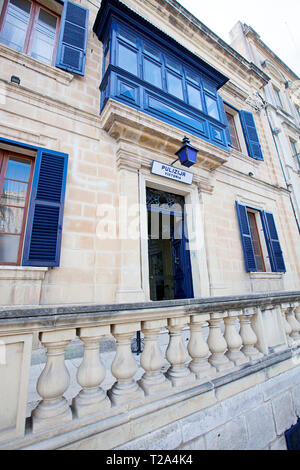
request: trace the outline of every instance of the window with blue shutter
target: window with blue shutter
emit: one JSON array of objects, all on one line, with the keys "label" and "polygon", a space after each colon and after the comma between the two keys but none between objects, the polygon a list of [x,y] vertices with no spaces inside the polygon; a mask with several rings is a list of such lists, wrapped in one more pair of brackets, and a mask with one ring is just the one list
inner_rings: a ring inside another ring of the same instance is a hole
[{"label": "window with blue shutter", "polygon": [[85,68],[86,50],[88,31],[88,20],[89,12],[86,8],[67,0],[64,4],[61,22],[56,61],[56,66],[67,71],[81,75],[84,75]]},{"label": "window with blue shutter", "polygon": [[250,228],[247,213],[246,206],[241,204],[236,201],[236,207],[239,225],[244,256],[245,266],[247,272],[253,272],[257,271],[252,240]]},{"label": "window with blue shutter", "polygon": [[59,266],[62,229],[65,188],[67,172],[67,165],[68,155],[44,149],[39,149],[37,153],[30,205],[28,215],[24,244],[22,265],[35,266]]},{"label": "window with blue shutter", "polygon": [[264,160],[263,157],[259,140],[254,120],[252,113],[242,110],[240,112],[240,118],[243,131],[248,152],[249,156],[257,160]]},{"label": "window with blue shutter", "polygon": [[272,271],[277,272],[286,272],[286,270],[282,252],[275,223],[273,214],[266,211],[262,211],[262,218],[263,224],[267,245]]},{"label": "window with blue shutter", "polygon": [[[273,215],[271,212],[263,211],[258,209],[250,208],[236,201],[236,207],[244,255],[245,265],[247,272],[266,271],[266,264],[268,264],[268,270],[275,272],[286,272],[283,256]],[[255,219],[259,221],[260,227],[258,231]],[[265,248],[262,250],[263,244]]]}]

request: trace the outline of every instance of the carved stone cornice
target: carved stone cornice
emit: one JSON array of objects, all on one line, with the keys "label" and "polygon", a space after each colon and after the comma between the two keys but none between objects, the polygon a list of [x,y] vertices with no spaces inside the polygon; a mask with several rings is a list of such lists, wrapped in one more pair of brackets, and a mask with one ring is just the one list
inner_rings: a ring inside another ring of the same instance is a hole
[{"label": "carved stone cornice", "polygon": [[194,167],[212,171],[228,161],[230,153],[210,143],[162,121],[116,101],[110,99],[107,103],[101,115],[101,121],[102,127],[111,137],[115,139],[119,148],[128,151],[130,160],[134,159],[147,167],[150,161],[159,157],[168,157],[174,160],[176,152],[182,144],[182,139],[184,135],[190,137],[192,144],[199,149],[197,162]]}]

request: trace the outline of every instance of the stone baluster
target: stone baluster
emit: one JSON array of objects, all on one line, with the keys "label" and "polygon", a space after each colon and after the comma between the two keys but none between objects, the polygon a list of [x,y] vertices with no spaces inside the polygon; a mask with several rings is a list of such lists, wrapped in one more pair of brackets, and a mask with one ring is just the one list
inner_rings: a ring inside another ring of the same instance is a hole
[{"label": "stone baluster", "polygon": [[225,313],[217,312],[219,313],[210,313],[209,326],[209,333],[207,342],[211,355],[209,359],[210,364],[216,368],[217,372],[221,372],[225,370],[233,368],[234,364],[226,357],[225,353],[227,350],[227,344],[221,330],[221,323]]},{"label": "stone baluster", "polygon": [[140,386],[144,391],[146,395],[148,395],[166,390],[167,389],[171,388],[171,383],[161,371],[164,364],[164,360],[161,353],[158,342],[158,335],[162,328],[164,328],[167,324],[167,320],[151,320],[142,322],[142,331],[144,335],[145,346],[141,356],[140,364],[146,372],[138,382]]},{"label": "stone baluster", "polygon": [[110,333],[110,326],[102,326],[100,327],[93,327],[79,328],[78,335],[84,344],[84,350],[83,359],[77,373],[77,381],[82,387],[82,389],[77,396],[73,399],[72,406],[76,416],[79,418],[92,414],[98,413],[110,408],[111,404],[106,394],[99,386],[104,379],[106,374],[105,368],[100,358],[99,348],[100,340],[106,335]]},{"label": "stone baluster", "polygon": [[229,311],[228,316],[224,318],[225,328],[225,332],[224,337],[226,341],[228,349],[226,353],[227,358],[231,361],[237,366],[244,364],[249,362],[249,358],[240,350],[243,344],[242,339],[237,329],[236,323],[237,319],[241,314],[241,311],[236,311]]},{"label": "stone baluster", "polygon": [[188,352],[192,359],[189,365],[190,370],[195,374],[197,379],[207,378],[212,376],[216,374],[216,370],[208,361],[208,357],[210,353],[208,345],[203,336],[203,325],[210,319],[209,314],[202,314],[200,315],[192,315],[190,321],[190,339],[188,345]]},{"label": "stone baluster", "polygon": [[252,318],[256,313],[256,308],[247,308],[243,309],[242,313],[239,317],[240,321],[240,335],[242,339],[243,346],[241,351],[248,357],[250,361],[255,361],[261,358],[263,355],[255,346],[258,340],[256,335],[253,329],[251,324]]},{"label": "stone baluster", "polygon": [[135,332],[141,329],[140,321],[135,323],[112,325],[112,333],[116,340],[116,353],[111,368],[112,373],[116,378],[117,380],[108,392],[108,395],[113,405],[119,405],[133,401],[143,397],[144,393],[134,378],[138,368],[137,364],[131,352],[131,339]]},{"label": "stone baluster", "polygon": [[291,331],[290,336],[292,339],[297,341],[300,337],[300,324],[295,315],[295,311],[297,307],[297,303],[291,303],[289,308],[286,309],[286,319],[289,324],[291,328]]},{"label": "stone baluster", "polygon": [[67,401],[63,395],[69,386],[70,380],[70,376],[65,364],[65,349],[71,340],[75,338],[76,334],[76,330],[60,330],[40,333],[40,339],[42,343],[47,349],[47,357],[46,364],[37,382],[37,391],[42,399],[32,413],[32,429],[33,433],[48,429],[68,422],[72,420],[72,413]]},{"label": "stone baluster", "polygon": [[166,357],[171,366],[166,373],[166,377],[171,380],[172,384],[175,386],[180,386],[185,385],[195,380],[195,376],[185,364],[188,360],[188,356],[182,340],[182,331],[184,327],[188,322],[188,318],[184,317],[180,317],[176,318],[172,318],[168,319],[167,329],[169,330],[169,341],[166,353]]},{"label": "stone baluster", "polygon": [[287,317],[286,315],[290,308],[290,304],[288,303],[285,303],[281,304],[281,310],[283,322],[283,326],[285,331],[286,336],[288,345],[291,346],[293,342],[293,338],[291,336],[292,331],[293,331],[291,326],[289,322],[287,321]]}]

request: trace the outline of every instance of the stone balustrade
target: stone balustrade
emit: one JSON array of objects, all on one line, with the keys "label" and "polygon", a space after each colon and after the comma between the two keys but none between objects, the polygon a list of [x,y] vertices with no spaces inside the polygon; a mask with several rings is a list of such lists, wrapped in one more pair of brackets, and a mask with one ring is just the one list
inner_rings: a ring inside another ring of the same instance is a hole
[{"label": "stone balustrade", "polygon": [[[178,394],[196,389],[200,384],[213,383],[217,378],[227,377],[229,381],[235,380],[237,371],[242,376],[264,367],[266,361],[280,361],[283,353],[290,355],[300,347],[300,292],[283,292],[235,297],[227,297],[125,305],[30,308],[19,309],[11,308],[0,310],[0,396],[3,411],[0,416],[0,448],[21,448],[49,437],[49,433],[55,436],[83,427],[85,423],[97,422],[126,413],[127,409],[137,409],[141,414],[144,406],[157,406],[162,397],[174,397]],[[41,399],[33,411],[29,419],[25,420],[32,340],[37,333],[41,343],[46,349],[46,362],[38,380],[36,388]],[[84,349],[76,380],[82,390],[69,402],[64,396],[70,384],[70,377],[65,361],[65,351],[68,344],[77,337],[82,342]],[[107,372],[100,353],[100,343],[110,335],[115,341],[115,352],[111,367],[115,383],[107,390],[102,388]],[[144,347],[138,366],[137,357],[131,352],[131,340],[137,331],[141,331],[144,341]],[[159,340],[162,330],[168,335],[168,345],[163,353]],[[183,331],[189,331],[189,342],[183,341]],[[143,370],[139,379],[134,378],[139,367]]]}]

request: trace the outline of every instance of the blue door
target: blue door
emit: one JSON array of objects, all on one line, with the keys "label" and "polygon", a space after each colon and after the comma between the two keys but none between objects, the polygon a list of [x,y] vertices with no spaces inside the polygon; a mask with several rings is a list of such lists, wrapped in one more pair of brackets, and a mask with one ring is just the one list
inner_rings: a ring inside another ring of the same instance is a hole
[{"label": "blue door", "polygon": [[174,299],[193,298],[193,291],[191,271],[190,253],[187,249],[188,240],[185,236],[184,223],[184,216],[178,223],[180,232],[176,238],[176,229],[173,230],[171,234],[172,243],[173,265],[174,289]]}]

